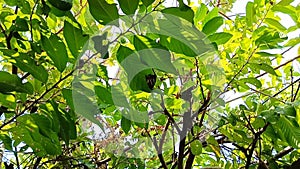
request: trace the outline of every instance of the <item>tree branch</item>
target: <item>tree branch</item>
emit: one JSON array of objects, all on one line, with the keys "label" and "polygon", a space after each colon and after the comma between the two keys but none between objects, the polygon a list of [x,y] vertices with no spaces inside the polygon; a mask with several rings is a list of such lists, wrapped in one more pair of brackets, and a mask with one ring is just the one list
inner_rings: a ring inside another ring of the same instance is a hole
[{"label": "tree branch", "polygon": [[[274,70],[276,70],[288,64],[289,63],[294,61],[295,60],[300,58],[300,55],[296,56],[296,57],[291,59],[284,63],[274,68]],[[259,78],[267,74],[267,72],[266,72],[264,73],[263,73],[255,77],[255,78]]]},{"label": "tree branch", "polygon": [[256,147],[256,144],[259,139],[261,134],[266,130],[269,125],[269,123],[266,123],[264,127],[261,130],[254,134],[254,139],[251,145],[252,145],[249,151],[249,152],[246,157],[247,161],[246,162],[245,169],[249,169],[250,165],[251,165],[251,161],[253,153]]},{"label": "tree branch", "polygon": [[298,86],[294,95],[292,102],[294,102],[296,100],[300,87],[300,83],[299,81]]},{"label": "tree branch", "polygon": [[[298,82],[300,82],[300,78],[298,78],[298,79],[293,82],[293,83],[288,85],[288,86],[285,87],[281,90],[273,95],[271,96],[274,97],[275,97],[287,89],[292,85]],[[269,96],[269,98],[265,100],[262,104],[266,103],[270,98]]]},{"label": "tree branch", "polygon": [[0,130],[4,127],[9,124],[15,120],[20,116],[24,114],[28,110],[36,104],[47,94],[55,88],[63,81],[72,75],[75,70],[74,70],[70,72],[58,81],[51,87],[44,92],[41,96],[34,101],[28,106],[23,109],[19,114],[17,114],[9,120],[1,125],[0,128]]},{"label": "tree branch", "polygon": [[234,80],[236,80],[237,77],[242,71],[249,62],[252,57],[259,46],[257,46],[250,54],[250,55],[247,59],[246,61],[240,68],[237,72],[228,83],[224,89],[225,90],[218,95],[220,95],[227,91],[228,88]]},{"label": "tree branch", "polygon": [[283,157],[284,156],[288,154],[294,150],[294,148],[290,147],[286,147],[286,148],[274,156],[272,159],[276,160]]},{"label": "tree branch", "polygon": [[40,162],[42,159],[42,157],[38,157],[35,163],[34,164],[33,169],[38,169],[38,166]]},{"label": "tree branch", "polygon": [[195,158],[195,155],[191,152],[191,148],[189,148],[188,153],[189,151],[189,155],[187,159],[185,169],[191,169],[193,167],[193,163]]}]

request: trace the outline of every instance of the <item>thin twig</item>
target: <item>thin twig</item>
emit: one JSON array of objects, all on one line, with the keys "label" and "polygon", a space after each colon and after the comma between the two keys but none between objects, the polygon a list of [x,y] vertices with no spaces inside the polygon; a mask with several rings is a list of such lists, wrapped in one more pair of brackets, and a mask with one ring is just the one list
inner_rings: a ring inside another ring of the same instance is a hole
[{"label": "thin twig", "polygon": [[[273,95],[272,97],[275,97],[287,89],[292,85],[298,82],[300,82],[300,78],[299,78],[291,84],[289,84],[289,85],[285,87],[281,90]],[[270,98],[269,96],[269,98],[265,100],[262,104],[266,103]]]},{"label": "thin twig", "polygon": [[73,74],[74,70],[70,72],[58,81],[51,87],[44,92],[41,96],[34,101],[28,106],[23,109],[19,114],[17,114],[9,120],[1,125],[0,128],[0,130],[5,126],[9,124],[15,120],[20,116],[24,114],[25,114],[25,112],[31,108],[36,104],[47,94],[55,88],[64,80],[71,76]]},{"label": "thin twig", "polygon": [[[294,61],[295,60],[300,58],[300,55],[296,56],[296,57],[291,59],[284,63],[274,68],[274,70],[276,70],[288,64],[289,63]],[[255,78],[259,78],[267,74],[267,72],[266,72],[264,73],[263,73],[255,77]]]},{"label": "thin twig", "polygon": [[202,98],[204,101],[206,97],[205,96],[203,87],[201,78],[199,72],[199,67],[197,58],[195,58],[196,64],[195,62],[196,67],[196,71],[198,80],[200,84],[199,85],[201,90]]},{"label": "thin twig", "polygon": [[273,96],[269,94],[264,93],[261,91],[255,90],[257,89],[250,88],[250,90],[256,91],[255,92],[265,96],[269,96],[267,97],[272,98],[276,100],[285,104],[286,102],[276,98],[276,97]]},{"label": "thin twig", "polygon": [[219,11],[218,13],[220,14],[228,20],[232,20],[230,17],[223,13],[224,12]]},{"label": "thin twig", "polygon": [[40,0],[36,0],[34,3],[34,5],[31,11],[30,16],[30,29],[31,41],[33,41],[33,32],[32,19],[34,10],[37,5],[37,2]]},{"label": "thin twig", "polygon": [[272,159],[276,160],[283,157],[284,156],[288,154],[294,150],[294,148],[292,147],[285,147],[287,148],[283,148],[285,149],[281,151],[272,158]]},{"label": "thin twig", "polygon": [[300,83],[299,81],[298,86],[294,95],[294,97],[292,101],[293,103],[296,99],[300,88]]},{"label": "thin twig", "polygon": [[0,28],[6,39],[8,38],[8,35],[7,35],[5,30],[1,23],[0,24]]},{"label": "thin twig", "polygon": [[[292,103],[293,99],[294,95],[293,97],[294,91],[294,85],[292,85],[291,88],[291,101]],[[291,66],[290,70],[291,76],[291,84],[293,84],[293,69]]]},{"label": "thin twig", "polygon": [[[241,67],[238,71],[228,83],[224,89],[224,92],[227,91],[228,88],[235,79],[236,81],[236,78],[242,71],[249,62],[252,57],[257,49],[259,47],[257,46],[250,54],[250,55],[247,59],[246,61]],[[223,94],[223,93],[222,91],[219,95]]]},{"label": "thin twig", "polygon": [[13,147],[15,148],[14,155],[16,159],[16,164],[18,169],[20,169],[20,163],[18,155],[17,147]]}]

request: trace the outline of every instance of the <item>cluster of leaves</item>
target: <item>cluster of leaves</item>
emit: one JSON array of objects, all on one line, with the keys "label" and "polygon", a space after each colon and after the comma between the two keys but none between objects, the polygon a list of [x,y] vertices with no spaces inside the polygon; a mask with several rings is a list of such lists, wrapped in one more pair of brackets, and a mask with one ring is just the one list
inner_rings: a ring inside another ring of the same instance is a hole
[{"label": "cluster of leaves", "polygon": [[[186,5],[182,0],[178,0],[176,7],[165,7],[162,0],[119,0],[115,2],[111,0],[5,0],[0,2],[0,67],[0,139],[2,146],[3,166],[19,168],[153,168],[192,168],[196,166],[228,168],[277,168],[298,166],[300,132],[299,123],[299,91],[300,85],[299,70],[295,68],[299,63],[300,56],[296,54],[289,60],[284,59],[285,53],[299,45],[300,38],[287,38],[289,33],[300,29],[300,6],[291,6],[292,0],[282,0],[277,2],[269,0],[255,0],[246,4],[246,13],[230,17],[225,14],[231,10],[234,1],[211,1],[207,4],[201,3],[197,7],[189,1]],[[112,131],[112,135],[107,135],[103,138],[93,139],[93,135],[87,128],[93,126],[86,119],[100,126],[103,132]],[[278,12],[288,15],[294,23],[289,28],[281,24]],[[117,137],[149,141],[144,144],[129,142],[123,145],[116,143]],[[116,78],[109,77],[110,65],[119,65],[120,72]],[[238,97],[225,100],[226,96],[238,93]],[[236,100],[240,101],[238,105],[230,104]],[[147,154],[147,158],[140,158],[142,154]]]}]

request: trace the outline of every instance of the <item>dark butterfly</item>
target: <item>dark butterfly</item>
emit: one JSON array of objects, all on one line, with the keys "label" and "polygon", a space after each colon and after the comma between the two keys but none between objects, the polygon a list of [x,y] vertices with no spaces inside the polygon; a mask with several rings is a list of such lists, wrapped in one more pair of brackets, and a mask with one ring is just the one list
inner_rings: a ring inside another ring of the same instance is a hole
[{"label": "dark butterfly", "polygon": [[150,74],[145,76],[148,87],[152,90],[153,90],[153,88],[156,82],[156,78],[157,78],[156,74],[152,75],[153,74]]}]

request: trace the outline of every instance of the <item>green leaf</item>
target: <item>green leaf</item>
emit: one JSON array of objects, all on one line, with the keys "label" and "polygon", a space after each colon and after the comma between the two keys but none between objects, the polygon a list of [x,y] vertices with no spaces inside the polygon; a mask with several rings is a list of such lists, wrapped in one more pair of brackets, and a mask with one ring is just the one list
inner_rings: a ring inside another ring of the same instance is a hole
[{"label": "green leaf", "polygon": [[16,63],[13,64],[15,65],[23,71],[25,72],[29,72],[33,77],[44,83],[46,83],[48,79],[48,73],[46,69],[41,65],[37,65],[37,63],[26,54],[22,53],[20,53],[20,56],[14,58],[16,62]]},{"label": "green leaf", "polygon": [[133,14],[134,14],[138,6],[139,2],[139,0],[118,0],[120,6],[123,12],[128,15]]},{"label": "green leaf", "polygon": [[130,105],[126,95],[125,96],[126,89],[124,89],[124,87],[120,84],[116,84],[118,85],[115,85],[111,87],[111,91],[115,107],[116,106],[127,108],[130,108]]},{"label": "green leaf", "polygon": [[67,10],[65,11],[57,8],[53,6],[53,8],[52,6],[50,12],[52,13],[57,17],[62,17],[66,15],[67,14]]},{"label": "green leaf", "polygon": [[[129,57],[128,57],[122,62],[122,66],[126,72],[128,81],[132,90],[140,90],[144,91],[149,92],[151,91],[148,85],[147,84],[146,76],[150,75],[151,73],[153,76],[152,68],[161,70],[162,71],[174,74],[177,74],[176,68],[174,66],[171,62],[171,57],[169,51],[160,49],[158,48],[154,49],[153,48],[149,49],[139,50],[138,55],[135,53]],[[135,44],[136,48],[141,49],[148,46],[150,42],[148,41],[142,41],[141,39],[137,38]]]},{"label": "green leaf", "polygon": [[252,124],[252,125],[254,128],[254,129],[258,130],[256,129],[263,128],[265,126],[265,122],[263,118],[261,117],[257,117]]},{"label": "green leaf", "polygon": [[134,51],[127,47],[122,45],[121,44],[118,50],[116,55],[117,57],[118,62],[121,63],[122,63],[122,62],[125,58],[133,53],[134,53]]},{"label": "green leaf", "polygon": [[293,2],[295,1],[293,0],[282,0],[276,5],[280,5],[284,6],[288,5]]},{"label": "green leaf", "polygon": [[105,24],[103,25],[110,23],[110,22],[115,20],[119,18],[118,11],[116,4],[109,4],[104,0],[88,0],[89,5],[89,9],[91,14],[100,24]]},{"label": "green leaf", "polygon": [[197,22],[204,20],[205,17],[208,11],[208,9],[206,5],[202,3],[201,4],[199,8],[198,8],[195,14],[194,21],[195,19],[195,23],[199,23]]},{"label": "green leaf", "polygon": [[[160,44],[167,48],[171,51],[177,53],[183,54],[187,56],[194,57],[198,55],[193,51],[195,50],[191,50],[189,46],[182,42],[174,38],[165,36],[161,36],[160,40]],[[203,41],[203,46],[205,45]]]},{"label": "green leaf", "polygon": [[225,44],[226,42],[230,40],[233,35],[229,33],[223,32],[221,32],[219,33],[210,34],[212,35],[208,36],[208,39],[212,42],[218,43],[216,44],[218,45]]},{"label": "green leaf", "polygon": [[203,27],[202,32],[206,34],[207,35],[209,35],[216,32],[219,27],[223,24],[223,18],[218,16],[219,17],[215,17],[208,21]]},{"label": "green leaf", "polygon": [[256,69],[263,70],[266,72],[276,76],[278,76],[274,69],[274,68],[269,65],[265,63],[258,63],[260,64],[254,63],[250,63],[250,66]]},{"label": "green leaf", "polygon": [[73,89],[72,91],[74,104],[75,112],[81,115],[92,122],[96,124],[103,130],[104,130],[103,125],[97,120],[95,116],[100,113],[100,110],[99,110],[97,105],[87,96],[83,93],[80,92]]},{"label": "green leaf", "polygon": [[138,73],[131,79],[130,84],[130,88],[134,91],[136,91],[141,90],[146,92],[150,92],[152,91],[149,87],[147,83],[146,76],[151,75],[149,74],[153,74],[152,70],[150,69],[145,69],[147,70],[143,70]]},{"label": "green leaf", "polygon": [[257,88],[261,88],[262,86],[261,82],[257,79],[252,77],[248,78],[243,78],[238,81],[239,84],[243,87],[247,89],[251,89],[247,86],[247,83],[253,85]]},{"label": "green leaf", "polygon": [[252,24],[254,23],[255,19],[255,11],[253,2],[248,2],[246,6],[246,18],[247,26],[251,28],[252,28]]},{"label": "green leaf", "polygon": [[127,134],[129,131],[131,127],[131,121],[127,118],[124,116],[122,116],[121,123],[121,127],[123,131]]},{"label": "green leaf", "polygon": [[269,26],[274,28],[280,31],[285,31],[286,29],[281,23],[274,19],[270,18],[265,18],[265,24],[266,22]]},{"label": "green leaf", "polygon": [[280,32],[275,31],[269,32],[270,31],[265,31],[263,35],[262,35],[255,41],[256,45],[265,44],[269,44],[282,42],[286,40],[288,38],[286,37],[281,37],[279,33]]},{"label": "green leaf", "polygon": [[294,126],[290,120],[283,116],[282,115],[276,124],[276,129],[282,132],[286,141],[290,145],[295,148],[299,148],[300,142],[300,130],[299,128]]},{"label": "green leaf", "polygon": [[202,22],[203,26],[204,25],[210,20],[213,18],[218,16],[219,9],[216,7],[214,8],[207,13],[206,14],[205,18],[204,19]]},{"label": "green leaf", "polygon": [[48,118],[42,115],[36,114],[27,114],[18,118],[18,122],[21,124],[13,128],[12,131],[13,134],[15,139],[23,141],[33,149],[35,153],[39,156],[43,156],[47,154],[52,155],[57,155],[61,153],[61,147],[57,134],[52,130],[50,126],[51,124]]},{"label": "green leaf", "polygon": [[155,0],[142,0],[143,4],[147,7],[152,4]]},{"label": "green leaf", "polygon": [[191,152],[195,155],[200,155],[202,152],[202,142],[201,144],[200,140],[194,140],[191,144]]},{"label": "green leaf", "polygon": [[114,103],[112,97],[111,92],[105,88],[101,86],[95,86],[95,92],[99,99],[104,102],[104,103],[113,105]]},{"label": "green leaf", "polygon": [[139,59],[132,57],[128,60],[127,64],[131,64],[130,66],[125,65],[123,65],[127,67],[126,70],[132,69],[134,66],[135,68],[134,64],[140,64],[136,62],[138,61],[141,63],[141,67],[144,69],[154,68],[159,69],[166,72],[174,74],[177,74],[176,68],[174,66],[171,62],[171,56],[168,50],[167,51],[164,47],[148,38],[141,36],[134,36],[134,45],[137,50],[139,55]]},{"label": "green leaf", "polygon": [[185,5],[184,7],[174,7],[166,8],[161,11],[163,13],[174,15],[178,17],[180,17],[192,23],[193,23],[194,15],[194,14],[193,10],[189,7]]},{"label": "green leaf", "polygon": [[4,71],[0,71],[0,92],[3,93],[7,93],[15,91],[18,92],[24,93],[33,94],[33,87],[30,82],[22,83],[22,82],[20,78],[16,75],[12,74],[9,73]]},{"label": "green leaf", "polygon": [[72,111],[67,112],[62,110],[59,110],[57,107],[55,111],[57,117],[58,117],[60,127],[59,136],[65,141],[66,145],[68,145],[70,140],[72,139],[76,139],[77,135],[76,130],[76,126],[75,121],[71,116],[70,114]]},{"label": "green leaf", "polygon": [[300,37],[296,37],[296,38],[291,39],[283,46],[287,47],[291,46],[295,46],[299,44],[300,44]]},{"label": "green leaf", "polygon": [[66,40],[68,46],[71,52],[75,59],[78,58],[79,54],[80,54],[83,47],[89,38],[89,36],[84,34],[83,33],[81,29],[76,27],[67,21],[64,22],[64,27],[63,34]]},{"label": "green leaf", "polygon": [[18,5],[18,0],[4,0],[6,4],[10,6],[14,6]]},{"label": "green leaf", "polygon": [[70,108],[74,110],[74,107],[72,95],[72,90],[64,88],[63,90],[62,88],[62,93],[64,98],[66,101],[68,105],[69,107],[70,105]]},{"label": "green leaf", "polygon": [[[0,93],[0,112],[4,112],[4,114],[6,110],[7,112],[6,108],[11,109],[15,109],[17,104],[16,102],[16,98],[11,94],[4,94]],[[5,108],[1,107],[1,105],[5,105]]]},{"label": "green leaf", "polygon": [[133,44],[137,51],[144,50],[142,49],[154,48],[158,48],[165,49],[162,46],[151,39],[145,36],[134,36],[133,39]]},{"label": "green leaf", "polygon": [[278,57],[279,55],[278,54],[274,54],[266,52],[257,52],[254,54],[260,55],[262,57]]},{"label": "green leaf", "polygon": [[15,31],[28,31],[29,29],[29,27],[26,19],[17,17],[17,19],[15,21]]},{"label": "green leaf", "polygon": [[72,1],[74,0],[48,0],[49,3],[58,9],[64,11],[69,11],[72,7],[73,3]]},{"label": "green leaf", "polygon": [[13,151],[12,142],[13,140],[6,134],[1,133],[0,135],[0,139],[3,144],[4,144],[5,148],[5,149]]},{"label": "green leaf", "polygon": [[30,117],[34,122],[38,125],[40,133],[44,136],[50,138],[51,138],[51,122],[46,116],[38,114],[31,114]]},{"label": "green leaf", "polygon": [[272,11],[279,12],[286,14],[287,14],[292,18],[295,23],[297,23],[298,18],[296,12],[297,14],[297,10],[296,7],[295,7],[291,5],[284,6],[280,5],[276,5],[272,7]]},{"label": "green leaf", "polygon": [[166,98],[165,100],[166,108],[174,110],[174,109],[177,110],[175,109],[179,110],[183,108],[182,107],[183,103],[184,103],[182,99],[170,98]]},{"label": "green leaf", "polygon": [[284,107],[284,115],[294,117],[296,117],[297,113],[296,109],[292,106],[288,106]]},{"label": "green leaf", "polygon": [[[44,147],[45,146],[42,146],[40,141],[46,141],[41,139],[43,138],[38,136],[40,136],[38,132],[37,131],[38,128],[35,126],[35,128],[31,128],[30,132],[27,127],[23,125],[18,125],[10,130],[13,136],[13,139],[17,142],[23,142],[31,147],[34,153],[38,156],[42,157],[46,155],[47,153]],[[39,142],[35,141],[38,140]],[[28,121],[30,122],[29,119]]]},{"label": "green leaf", "polygon": [[108,58],[108,46],[105,42],[105,41],[107,38],[107,32],[106,32],[103,34],[92,37],[92,42],[93,40],[95,50],[99,53],[100,53],[102,58],[104,59]]},{"label": "green leaf", "polygon": [[42,41],[42,45],[45,50],[54,63],[54,64],[59,71],[61,72],[65,69],[68,59],[68,57],[66,47],[64,43],[62,41],[57,35],[53,34],[48,38],[44,36],[43,35],[41,39]]},{"label": "green leaf", "polygon": [[[168,50],[174,51],[172,50],[181,51],[186,51],[186,49],[190,51],[189,54],[195,54],[191,56],[194,57],[196,53],[196,55],[200,55],[207,52],[212,51],[214,50],[212,46],[207,44],[205,44],[204,39],[205,39],[205,35],[197,29],[195,28],[193,24],[179,17],[176,17],[172,15],[165,14],[166,18],[160,19],[153,19],[154,16],[149,17],[151,16],[145,18],[145,22],[143,22],[143,26],[151,31],[151,32],[161,36],[161,37],[165,38],[163,46],[167,46]],[[180,47],[184,47],[184,49],[177,49],[177,45]],[[173,46],[173,42],[176,42],[177,41],[176,45],[174,44]]]}]

